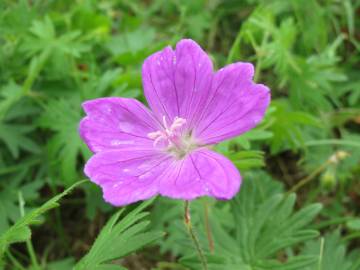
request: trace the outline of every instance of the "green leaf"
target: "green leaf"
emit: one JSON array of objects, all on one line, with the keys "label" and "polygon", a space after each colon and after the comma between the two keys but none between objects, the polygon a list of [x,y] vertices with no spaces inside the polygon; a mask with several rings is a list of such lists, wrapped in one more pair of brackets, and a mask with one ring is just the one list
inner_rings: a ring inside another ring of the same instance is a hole
[{"label": "green leaf", "polygon": [[67,186],[70,185],[76,180],[78,175],[77,164],[77,160],[80,153],[86,154],[88,150],[87,150],[78,133],[78,126],[82,115],[80,103],[77,99],[65,100],[64,98],[59,100],[52,100],[46,105],[45,110],[38,122],[39,127],[47,128],[55,132],[54,136],[49,140],[48,149],[53,161],[57,162],[56,166],[60,165],[60,171]]},{"label": "green leaf", "polygon": [[97,270],[127,270],[127,268],[123,267],[122,266],[113,264],[109,265],[103,264],[105,265],[96,266],[92,269]]},{"label": "green leaf", "polygon": [[29,125],[11,124],[0,123],[0,138],[6,145],[14,158],[18,158],[19,156],[20,149],[26,150],[33,153],[40,153],[40,148],[33,140],[26,136],[29,133],[35,128]]},{"label": "green leaf", "polygon": [[[261,200],[257,194],[266,183],[261,183],[260,186],[256,186],[260,183],[247,178],[238,196],[231,202],[236,226],[236,236],[240,248],[238,251],[243,261],[252,266],[261,269],[274,269],[272,256],[288,247],[292,247],[298,244],[318,236],[318,231],[306,229],[305,226],[311,222],[321,209],[321,205],[314,204],[304,208],[297,212],[294,212],[295,195],[293,194],[287,197],[281,194],[275,194],[271,196],[264,196]],[[281,269],[298,269],[313,262],[313,259],[297,257],[288,262],[284,263]],[[294,263],[294,268],[291,263]]]},{"label": "green leaf", "polygon": [[56,261],[53,261],[47,264],[46,269],[49,270],[68,270],[72,268],[74,264],[74,258],[70,257],[71,258],[67,258]]},{"label": "green leaf", "polygon": [[121,258],[147,245],[160,238],[164,234],[160,232],[146,232],[149,222],[143,219],[149,214],[141,211],[153,201],[150,200],[141,204],[136,208],[130,212],[119,221],[119,217],[124,214],[125,208],[122,209],[112,216],[112,217],[103,228],[86,256],[82,258],[80,262],[76,265],[75,270],[90,269],[120,269],[107,264],[113,260]]},{"label": "green leaf", "polygon": [[6,231],[0,236],[0,262],[4,253],[8,246],[14,243],[26,241],[31,235],[29,226],[32,224],[37,222],[37,218],[41,215],[53,208],[58,207],[58,202],[61,198],[65,196],[74,189],[74,188],[88,180],[83,180],[76,183],[67,189],[63,192],[57,195],[45,203],[40,207],[32,211],[21,218],[13,225]]},{"label": "green leaf", "polygon": [[[23,196],[24,200],[29,201],[39,198],[39,189],[44,185],[43,181],[39,179],[32,182],[26,184],[22,182],[23,178],[28,172],[28,168],[25,167],[16,173],[11,175],[11,183],[2,184],[2,189],[0,192],[0,233],[2,233],[8,229],[10,224],[17,221],[20,217],[20,213],[18,205],[18,197],[19,193]],[[32,208],[28,209],[27,208],[24,210],[32,210]]]},{"label": "green leaf", "polygon": [[118,35],[113,36],[111,40],[108,42],[107,47],[111,54],[115,56],[116,61],[122,64],[131,64],[136,63],[142,60],[149,54],[152,52],[154,44],[155,32],[153,28],[139,28],[131,32],[125,32]]},{"label": "green leaf", "polygon": [[319,240],[315,241],[310,241],[306,244],[305,249],[303,252],[304,255],[311,255],[316,254],[318,259],[317,263],[309,267],[304,268],[304,270],[339,270],[337,269],[346,270],[355,270],[359,269],[360,265],[360,250],[355,248],[351,254],[347,254],[345,245],[341,240],[340,233],[338,230],[327,235],[323,238]]},{"label": "green leaf", "polygon": [[305,112],[299,111],[295,111],[291,110],[290,104],[284,100],[277,100],[272,102],[272,107],[276,108],[270,116],[268,121],[272,123],[269,129],[273,134],[273,137],[270,138],[270,147],[273,154],[277,153],[283,150],[290,149],[295,150],[305,146],[305,142],[304,133],[302,128],[307,126],[311,127],[320,128],[322,125],[320,121],[316,118],[310,114]]},{"label": "green leaf", "polygon": [[11,106],[21,99],[23,93],[22,92],[22,88],[14,82],[11,80],[4,86],[0,89],[0,119],[3,119],[6,115]]},{"label": "green leaf", "polygon": [[311,255],[303,256],[305,255],[302,255],[298,256],[290,257],[286,262],[272,261],[259,262],[257,265],[258,268],[263,269],[270,270],[274,269],[279,270],[303,270],[305,266],[306,267],[310,265],[312,265],[316,262],[318,258],[315,256]]},{"label": "green leaf", "polygon": [[351,220],[349,220],[346,224],[346,225],[350,230],[359,231],[360,231],[360,218],[355,218]]},{"label": "green leaf", "polygon": [[35,55],[47,50],[50,50],[53,56],[69,56],[78,57],[90,48],[86,45],[82,44],[78,39],[80,35],[80,31],[74,31],[68,32],[60,36],[57,36],[54,25],[52,21],[49,16],[45,16],[44,20],[35,20],[30,27],[30,31],[32,35],[28,37],[26,42],[22,45],[22,49],[27,52],[29,56]]},{"label": "green leaf", "polygon": [[252,169],[259,168],[264,166],[264,153],[261,151],[237,151],[239,152],[229,154],[227,155],[230,160],[234,163],[239,170],[247,170]]}]

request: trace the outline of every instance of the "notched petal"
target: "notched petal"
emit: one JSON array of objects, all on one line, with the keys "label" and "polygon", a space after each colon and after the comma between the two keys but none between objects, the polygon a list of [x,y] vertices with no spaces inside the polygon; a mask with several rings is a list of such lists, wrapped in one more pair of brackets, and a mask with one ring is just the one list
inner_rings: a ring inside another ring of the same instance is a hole
[{"label": "notched petal", "polygon": [[214,144],[239,135],[255,127],[261,121],[270,102],[270,92],[269,88],[261,84],[255,84],[252,80],[254,73],[253,65],[249,63],[236,63],[225,67],[217,72],[214,77],[210,95],[204,107],[194,133],[197,138],[206,144]]}]

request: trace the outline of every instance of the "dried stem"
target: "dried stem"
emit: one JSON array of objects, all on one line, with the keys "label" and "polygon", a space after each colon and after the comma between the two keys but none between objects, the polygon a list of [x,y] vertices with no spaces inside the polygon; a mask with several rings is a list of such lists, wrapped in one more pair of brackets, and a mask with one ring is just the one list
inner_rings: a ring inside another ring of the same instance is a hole
[{"label": "dried stem", "polygon": [[288,195],[294,192],[295,192],[303,186],[310,182],[311,181],[319,174],[326,169],[326,168],[329,164],[329,162],[327,161],[321,165],[310,174],[306,177],[302,179],[285,194]]},{"label": "dried stem", "polygon": [[318,175],[326,169],[329,165],[333,165],[335,166],[342,160],[348,157],[349,153],[339,150],[329,157],[327,161],[326,161],[311,173],[306,177],[301,180],[286,193],[286,195],[288,195],[292,193],[297,191],[297,190],[311,181]]},{"label": "dried stem", "polygon": [[191,218],[189,205],[189,201],[185,201],[184,214],[184,222],[190,237],[197,251],[200,261],[202,265],[203,270],[208,270],[206,258],[201,248],[199,241],[196,236],[193,230],[191,222]]}]

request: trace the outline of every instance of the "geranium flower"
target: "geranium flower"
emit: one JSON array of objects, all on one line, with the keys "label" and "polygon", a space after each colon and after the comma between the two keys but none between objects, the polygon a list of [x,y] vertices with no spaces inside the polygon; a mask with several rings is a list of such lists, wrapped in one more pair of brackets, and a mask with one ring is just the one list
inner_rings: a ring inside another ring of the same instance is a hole
[{"label": "geranium flower", "polygon": [[241,177],[235,166],[224,156],[211,150],[212,145],[237,136],[255,127],[262,119],[270,101],[270,93],[268,88],[261,84],[256,84],[252,81],[254,69],[252,64],[240,62],[232,64],[214,72],[211,60],[198,44],[191,40],[187,39],[177,43],[175,50],[168,47],[148,57],[142,66],[142,76],[144,92],[149,108],[135,99],[118,97],[100,98],[84,102],[83,107],[87,115],[80,123],[80,135],[95,155],[85,165],[85,173],[91,180],[102,188],[105,201],[120,206],[147,199],[158,194],[176,199],[191,200],[201,196],[210,196],[220,199],[230,199],[238,192],[241,182]]}]

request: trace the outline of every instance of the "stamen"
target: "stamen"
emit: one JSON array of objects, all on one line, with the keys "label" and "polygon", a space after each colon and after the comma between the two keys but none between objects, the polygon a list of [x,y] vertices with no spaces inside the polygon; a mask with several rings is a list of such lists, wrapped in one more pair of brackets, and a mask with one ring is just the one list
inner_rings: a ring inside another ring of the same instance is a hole
[{"label": "stamen", "polygon": [[147,134],[147,136],[151,139],[155,139],[159,137],[160,136],[162,136],[162,133],[159,131],[155,131],[157,132],[152,132]]},{"label": "stamen", "polygon": [[180,128],[186,123],[186,119],[181,118],[177,117],[175,117],[174,121],[170,128],[170,130],[173,130],[174,131]]},{"label": "stamen", "polygon": [[148,137],[154,141],[153,145],[156,146],[162,141],[166,142],[167,146],[174,146],[177,148],[181,148],[181,134],[179,131],[183,126],[186,122],[186,119],[181,118],[179,117],[175,117],[173,122],[169,128],[168,124],[164,115],[162,119],[163,121],[164,130],[161,130],[153,132],[148,133]]},{"label": "stamen", "polygon": [[163,116],[163,124],[165,128],[165,130],[168,130],[167,121],[166,123],[166,118],[167,117]]}]

